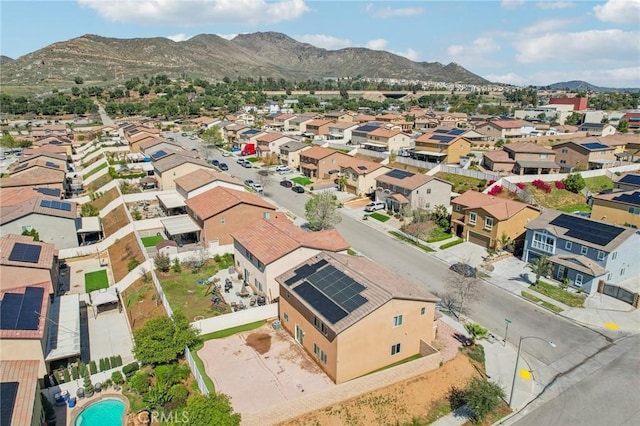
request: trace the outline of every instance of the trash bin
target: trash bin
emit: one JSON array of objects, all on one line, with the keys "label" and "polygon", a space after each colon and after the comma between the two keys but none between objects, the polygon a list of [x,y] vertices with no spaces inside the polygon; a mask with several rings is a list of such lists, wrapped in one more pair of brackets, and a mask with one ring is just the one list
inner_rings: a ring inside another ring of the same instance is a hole
[{"label": "trash bin", "polygon": [[75,407],[76,403],[76,397],[70,397],[68,401],[68,407],[71,408]]}]

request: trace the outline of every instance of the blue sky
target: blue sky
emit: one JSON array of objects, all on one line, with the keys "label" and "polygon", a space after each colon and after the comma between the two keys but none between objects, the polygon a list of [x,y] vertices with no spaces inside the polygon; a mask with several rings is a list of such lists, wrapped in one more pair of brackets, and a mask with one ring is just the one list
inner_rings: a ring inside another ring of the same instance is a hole
[{"label": "blue sky", "polygon": [[278,31],[304,42],[329,49],[359,46],[390,51],[417,61],[456,62],[473,72],[492,81],[522,85],[543,85],[565,80],[584,80],[597,85],[612,87],[640,87],[640,0],[570,1],[551,0],[453,1],[339,1],[277,0],[113,0],[21,1],[1,0],[0,5],[1,31],[0,53],[15,58],[58,41],[63,41],[89,33],[110,37],[127,38],[162,36],[178,41],[203,33],[217,34],[229,38],[241,33],[261,31]]}]

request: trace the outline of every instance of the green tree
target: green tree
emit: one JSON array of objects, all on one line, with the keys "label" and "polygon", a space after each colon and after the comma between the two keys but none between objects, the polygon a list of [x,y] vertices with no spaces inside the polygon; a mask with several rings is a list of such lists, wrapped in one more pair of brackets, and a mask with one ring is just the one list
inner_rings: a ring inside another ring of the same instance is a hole
[{"label": "green tree", "polygon": [[466,323],[464,327],[467,332],[471,335],[472,340],[474,344],[477,340],[485,338],[488,334],[488,330],[476,323]]},{"label": "green tree", "polygon": [[339,203],[336,196],[330,192],[322,192],[315,195],[305,203],[305,209],[306,217],[309,224],[309,228],[315,231],[331,229],[342,220],[338,211]]},{"label": "green tree", "polygon": [[431,220],[435,222],[441,228],[447,232],[450,228],[450,216],[448,213],[447,208],[443,205],[436,205],[431,213]]},{"label": "green tree", "polygon": [[40,241],[39,234],[37,230],[33,228],[29,230],[24,230],[21,235],[29,236],[33,237],[33,241],[37,241],[36,242]]},{"label": "green tree", "polygon": [[154,259],[155,265],[158,270],[162,272],[168,272],[171,266],[171,260],[169,256],[165,254],[157,253]]},{"label": "green tree", "polygon": [[538,283],[541,277],[547,276],[551,273],[553,268],[553,264],[549,260],[547,256],[541,256],[534,259],[529,263],[526,266],[535,274],[536,278],[535,284],[539,284]]},{"label": "green tree", "polygon": [[234,413],[229,401],[229,396],[219,393],[213,393],[207,396],[199,394],[193,396],[187,400],[186,412],[185,414],[191,426],[208,426],[214,424],[218,426],[236,426],[240,424],[241,417],[239,413]]},{"label": "green tree", "polygon": [[488,414],[497,408],[505,396],[504,390],[497,384],[478,377],[474,377],[470,381],[465,391],[465,399],[467,407],[472,411],[476,421],[480,421]]},{"label": "green tree", "polygon": [[623,119],[621,119],[618,124],[618,131],[622,133],[627,133],[628,131],[628,124],[627,120]]},{"label": "green tree", "polygon": [[577,173],[571,173],[563,180],[564,186],[565,184],[565,189],[569,191],[574,193],[578,193],[585,188],[586,184],[581,174]]},{"label": "green tree", "polygon": [[582,114],[575,112],[574,112],[566,118],[565,123],[565,124],[570,125],[579,125],[582,119]]},{"label": "green tree", "polygon": [[80,85],[84,83],[84,81],[82,77],[78,76],[77,75],[74,79],[75,84]]},{"label": "green tree", "polygon": [[216,126],[212,126],[212,127],[203,132],[200,137],[209,145],[222,146],[224,142],[220,129]]},{"label": "green tree", "polygon": [[141,362],[147,364],[166,364],[174,361],[184,354],[185,347],[192,347],[200,342],[197,330],[192,327],[186,317],[181,312],[175,312],[173,319],[166,317],[158,317],[147,322],[144,327],[134,332],[134,351],[136,358]]}]

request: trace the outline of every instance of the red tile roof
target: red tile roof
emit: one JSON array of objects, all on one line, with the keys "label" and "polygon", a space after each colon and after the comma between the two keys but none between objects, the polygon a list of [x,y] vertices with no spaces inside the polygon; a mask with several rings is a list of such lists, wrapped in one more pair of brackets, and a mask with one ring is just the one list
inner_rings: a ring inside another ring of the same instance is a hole
[{"label": "red tile roof", "polygon": [[[35,398],[39,396],[37,390],[39,375],[39,361],[35,360],[2,360],[0,363],[0,382],[4,383],[11,382],[18,382],[18,387],[13,406],[11,419],[5,419],[7,424],[16,425],[28,425],[32,424],[32,419],[34,415]],[[35,414],[39,416],[40,412]]]},{"label": "red tile roof", "polygon": [[507,199],[497,197],[471,190],[468,191],[452,200],[452,203],[461,205],[467,209],[481,208],[494,217],[499,220],[505,220],[513,216],[526,208],[536,208],[528,204]]},{"label": "red tile roof", "polygon": [[326,148],[318,146],[313,146],[301,153],[301,157],[305,157],[312,158],[318,160],[322,159],[338,152],[338,151],[333,150]]},{"label": "red tile roof", "polygon": [[391,138],[403,132],[399,129],[391,129],[379,128],[377,129],[372,131],[367,134],[370,136],[374,136],[386,138]]},{"label": "red tile roof", "polygon": [[252,193],[230,189],[222,187],[216,187],[192,198],[186,199],[186,204],[200,219],[205,220],[212,217],[241,203],[276,211],[276,207],[272,205],[260,197]]},{"label": "red tile roof", "polygon": [[[54,257],[58,257],[58,252],[53,244],[33,241],[33,237],[11,234],[1,236],[0,241],[0,265],[18,266],[23,267],[43,269],[51,269],[54,264]],[[16,242],[42,246],[39,259],[37,263],[33,263],[10,260],[9,259],[10,254]]]}]

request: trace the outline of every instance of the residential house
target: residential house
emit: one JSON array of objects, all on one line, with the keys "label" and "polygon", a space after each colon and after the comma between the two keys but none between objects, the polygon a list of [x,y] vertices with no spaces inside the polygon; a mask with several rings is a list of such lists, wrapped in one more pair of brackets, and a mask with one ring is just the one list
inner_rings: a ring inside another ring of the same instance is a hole
[{"label": "residential house", "polygon": [[139,152],[143,155],[150,158],[152,154],[159,151],[172,152],[181,152],[185,151],[183,147],[178,143],[172,142],[162,138],[153,138],[143,142],[138,145]]},{"label": "residential house", "polygon": [[364,160],[356,157],[352,157],[342,162],[340,166],[340,176],[344,179],[346,191],[359,196],[369,196],[375,194],[376,182],[376,178],[390,170],[388,167],[376,162]]},{"label": "residential house", "polygon": [[285,132],[290,130],[290,120],[296,117],[296,115],[286,113],[288,114],[281,114],[277,115],[269,125],[273,130],[285,131]]},{"label": "residential house", "polygon": [[175,189],[175,179],[188,174],[196,170],[203,169],[212,169],[212,166],[205,161],[180,154],[176,153],[163,157],[156,161],[153,161],[154,173],[158,181],[159,189],[164,190],[168,190]]},{"label": "residential house", "polygon": [[567,280],[571,286],[590,294],[596,293],[599,281],[615,284],[640,276],[640,264],[637,260],[637,249],[640,245],[640,236],[635,229],[608,224],[600,221],[549,209],[526,225],[527,229],[523,260],[530,263],[538,257],[546,256],[553,265],[551,277],[559,281]]},{"label": "residential house", "polygon": [[468,114],[464,113],[460,113],[444,112],[437,115],[438,121],[439,121],[438,126],[453,128],[467,127]]},{"label": "residential house", "polygon": [[508,241],[516,243],[524,238],[525,232],[525,225],[540,215],[540,210],[535,206],[470,190],[452,200],[451,232],[457,236],[463,238],[468,241],[486,248],[494,249]]},{"label": "residential house", "polygon": [[384,123],[372,121],[373,122],[367,122],[352,130],[351,135],[351,141],[352,145],[364,145],[367,141],[369,137],[369,133],[384,126]]},{"label": "residential house", "polygon": [[20,280],[10,279],[0,280],[0,291],[10,290],[27,285],[32,285],[45,282],[49,283],[47,294],[53,295],[55,289],[53,285],[59,283],[59,268],[58,251],[53,244],[33,241],[33,237],[13,234],[3,234],[0,238],[0,277],[20,277]]},{"label": "residential house", "polygon": [[[34,145],[23,149],[22,156],[25,157],[36,154],[43,153],[48,153],[53,154],[59,156],[64,155],[66,159],[72,154],[72,150],[71,143],[67,145],[52,143],[47,142],[42,144],[38,145],[34,142]],[[49,138],[46,139],[51,139],[57,141],[57,139]]]},{"label": "residential house", "polygon": [[640,112],[627,112],[622,119],[626,121],[627,122],[627,126],[629,131],[639,130],[640,128]]},{"label": "residential house", "polygon": [[77,232],[79,223],[76,203],[71,201],[60,201],[44,196],[33,197],[15,205],[0,208],[0,234],[21,234],[26,231],[37,231],[40,241],[53,244],[59,249],[79,247]]},{"label": "residential house", "polygon": [[408,209],[416,209],[433,210],[437,205],[442,205],[448,208],[450,204],[452,184],[437,177],[403,170],[393,169],[381,175],[376,178],[376,200],[385,202],[387,209],[398,212]]},{"label": "residential house", "polygon": [[216,171],[213,169],[197,169],[197,170],[175,179],[175,188],[178,193],[184,199],[188,199],[214,188],[221,187],[241,191],[245,191],[244,183],[224,173]]},{"label": "residential house", "polygon": [[434,113],[430,115],[426,115],[418,116],[417,115],[414,121],[414,128],[417,130],[421,130],[437,128],[440,122]]},{"label": "residential house", "polygon": [[233,243],[231,235],[235,232],[262,218],[268,218],[275,215],[276,208],[257,194],[221,187],[216,187],[186,200],[187,213],[195,221],[202,231],[200,237],[200,243],[207,246],[216,241],[220,245],[227,245]]},{"label": "residential house", "polygon": [[306,123],[306,129],[305,133],[312,134],[316,136],[326,136],[329,132],[329,125],[332,124],[332,121],[323,119],[315,119],[317,120],[312,120]]},{"label": "residential house", "polygon": [[578,143],[571,141],[554,144],[551,149],[556,153],[556,160],[560,165],[563,171],[570,171],[576,168],[583,170],[589,170],[606,168],[614,166],[617,160],[615,154],[615,148],[599,142],[588,142]]},{"label": "residential house", "polygon": [[0,208],[5,208],[15,206],[23,203],[33,198],[42,197],[43,199],[56,200],[60,200],[64,194],[63,193],[61,187],[38,187],[30,188],[11,187],[7,188],[0,188]]},{"label": "residential house", "polygon": [[623,191],[640,190],[640,173],[626,173],[625,175],[621,176],[618,180],[614,182],[614,190],[619,191]]},{"label": "residential house", "polygon": [[606,123],[582,123],[578,128],[578,132],[586,132],[587,136],[598,136],[603,137],[615,134],[616,130],[614,126],[610,124]]},{"label": "residential house", "polygon": [[280,146],[288,142],[295,141],[291,138],[278,132],[272,132],[270,133],[262,134],[256,138],[257,147],[256,150],[256,156],[264,158],[273,155],[278,156],[280,152]]},{"label": "residential house", "polygon": [[289,131],[305,133],[306,131],[306,124],[312,121],[316,118],[317,114],[313,113],[309,114],[310,113],[303,113],[305,114],[300,114],[293,118],[289,119]]},{"label": "residential house", "polygon": [[234,143],[234,147],[240,148],[242,150],[251,146],[255,149],[257,148],[257,138],[261,136],[268,134],[262,130],[250,128],[242,132],[239,136],[238,140]]},{"label": "residential house", "polygon": [[461,136],[464,131],[463,129],[437,129],[432,132],[425,133],[415,139],[415,147],[413,155],[416,159],[433,163],[455,164],[459,164],[462,157],[468,156],[471,150],[471,142]]},{"label": "residential house", "polygon": [[376,118],[372,115],[365,113],[358,113],[360,114],[356,114],[353,118],[353,122],[357,123],[362,125],[370,122],[374,122]]},{"label": "residential house", "polygon": [[517,120],[495,120],[489,121],[476,125],[475,130],[495,139],[502,139],[519,138],[524,137],[536,128],[529,121]]},{"label": "residential house", "polygon": [[223,138],[225,142],[230,143],[234,145],[234,147],[239,148],[241,145],[237,142],[242,134],[243,133],[251,129],[251,128],[245,125],[236,124],[232,122],[222,128],[223,130]]},{"label": "residential house", "polygon": [[353,123],[354,114],[351,111],[332,111],[323,113],[324,118],[335,123]]},{"label": "residential house", "polygon": [[501,172],[514,173],[519,175],[536,174],[544,174],[559,173],[560,167],[555,161],[556,153],[549,148],[530,142],[504,144],[501,151],[492,151],[484,153],[482,165],[487,169],[496,172]]},{"label": "residential house", "polygon": [[60,188],[65,192],[67,188],[66,168],[52,162],[37,159],[30,161],[21,163],[16,165],[10,169],[10,177],[5,177],[0,179],[0,187],[6,188],[11,187],[24,187],[28,188],[39,187],[45,187]]},{"label": "residential house", "polygon": [[300,153],[300,172],[309,178],[325,179],[334,174],[338,173],[343,162],[352,158],[348,155],[338,151],[318,146],[313,146],[301,152]]},{"label": "residential house", "polygon": [[592,209],[590,217],[597,220],[617,225],[630,226],[640,229],[640,189],[625,191],[593,195],[591,205]]},{"label": "residential house", "polygon": [[305,150],[310,148],[312,146],[306,143],[295,141],[289,141],[279,147],[280,157],[280,163],[288,166],[293,170],[297,170],[300,165],[300,153]]},{"label": "residential house", "polygon": [[141,151],[141,145],[153,144],[154,142],[157,143],[164,141],[164,139],[158,135],[153,134],[144,132],[141,132],[136,134],[129,138],[129,150],[133,153],[137,153]]},{"label": "residential house", "polygon": [[328,127],[328,134],[324,136],[326,140],[343,142],[348,144],[351,143],[352,135],[352,131],[358,128],[360,124],[356,123],[347,121],[339,121],[341,122],[330,123]]},{"label": "residential house", "polygon": [[390,129],[386,128],[378,128],[368,132],[367,141],[362,145],[367,149],[379,152],[397,153],[404,148],[409,148],[411,144],[411,140],[409,136],[403,132],[398,128],[394,128]]},{"label": "residential house", "polygon": [[362,376],[418,354],[426,355],[435,352],[430,345],[435,337],[435,304],[439,299],[432,294],[363,257],[355,257],[342,254],[323,252],[281,274],[276,280],[280,286],[279,319],[284,329],[309,353],[328,376],[337,384]]},{"label": "residential house", "polygon": [[243,276],[243,281],[265,296],[269,302],[277,300],[280,295],[279,288],[275,278],[294,266],[325,250],[335,252],[345,252],[350,246],[336,230],[326,230],[315,232],[307,232],[296,226],[286,216],[272,218],[259,220],[233,233],[234,255],[236,270]]},{"label": "residential house", "polygon": [[69,157],[66,153],[61,153],[59,154],[40,150],[36,152],[31,152],[27,151],[27,153],[23,152],[21,156],[17,158],[17,163],[14,167],[14,170],[22,164],[29,163],[35,163],[39,162],[50,168],[60,169],[66,171]]},{"label": "residential house", "polygon": [[211,117],[202,116],[202,117],[193,118],[189,120],[192,123],[198,126],[201,130],[206,130],[214,126],[219,120]]},{"label": "residential house", "polygon": [[40,396],[41,392],[39,364],[37,360],[5,360],[3,357],[0,361],[0,391],[3,403],[2,411],[3,415],[2,425],[11,425],[41,426],[47,423]]},{"label": "residential house", "polygon": [[567,118],[574,113],[573,105],[568,105],[557,104],[553,105],[543,105],[534,107],[530,107],[514,110],[514,118],[528,120],[539,119],[556,122],[559,124],[564,125]]}]

